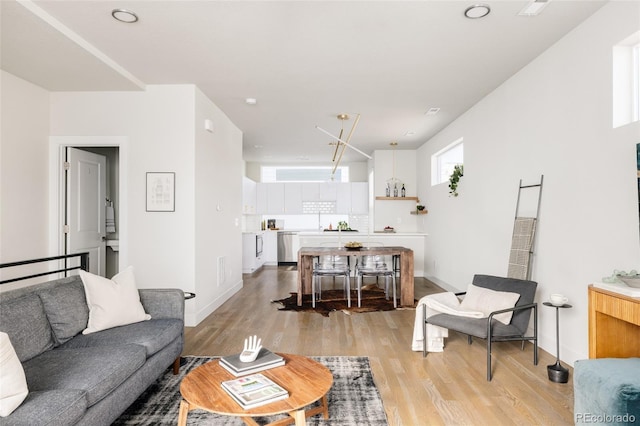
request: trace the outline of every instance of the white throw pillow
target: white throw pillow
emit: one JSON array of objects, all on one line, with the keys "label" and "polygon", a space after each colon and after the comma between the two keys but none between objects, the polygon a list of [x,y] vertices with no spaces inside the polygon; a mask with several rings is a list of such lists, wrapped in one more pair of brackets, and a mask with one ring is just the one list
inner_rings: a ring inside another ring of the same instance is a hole
[{"label": "white throw pillow", "polygon": [[[513,308],[521,296],[517,293],[497,291],[469,284],[466,294],[460,305],[464,310],[478,311],[483,312],[486,318],[492,312],[504,309]],[[511,320],[513,312],[509,312],[496,315],[493,318],[503,323],[508,325]]]},{"label": "white throw pillow", "polygon": [[0,417],[8,417],[24,400],[28,394],[28,389],[26,379],[23,368],[11,343],[8,334],[0,331]]},{"label": "white throw pillow", "polygon": [[83,331],[83,335],[114,327],[138,322],[151,319],[150,315],[146,314],[140,300],[133,273],[133,267],[129,266],[110,280],[81,270],[80,275],[84,285],[86,297],[89,308],[89,316],[87,328]]}]

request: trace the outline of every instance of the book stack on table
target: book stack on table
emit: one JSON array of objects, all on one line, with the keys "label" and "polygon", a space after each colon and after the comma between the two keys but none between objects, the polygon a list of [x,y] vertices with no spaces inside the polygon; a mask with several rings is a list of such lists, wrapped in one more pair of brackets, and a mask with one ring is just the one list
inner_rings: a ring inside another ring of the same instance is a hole
[{"label": "book stack on table", "polygon": [[231,380],[225,381],[221,383],[222,388],[244,409],[249,409],[287,398],[289,395],[286,389],[283,388],[268,378],[258,372],[257,374],[246,376]]},{"label": "book stack on table", "polygon": [[242,362],[239,358],[240,354],[221,357],[219,364],[224,368],[235,376],[241,376],[254,373],[276,367],[284,365],[285,361],[283,357],[272,352],[265,348],[262,348],[254,361],[250,362]]}]

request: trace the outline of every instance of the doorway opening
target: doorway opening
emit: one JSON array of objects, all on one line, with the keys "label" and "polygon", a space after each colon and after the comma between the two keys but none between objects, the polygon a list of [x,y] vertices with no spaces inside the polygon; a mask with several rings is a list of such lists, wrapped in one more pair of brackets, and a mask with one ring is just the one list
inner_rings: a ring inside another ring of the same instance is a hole
[{"label": "doorway opening", "polygon": [[[65,240],[65,255],[83,250],[89,250],[93,258],[90,264],[92,272],[108,278],[112,277],[119,272],[119,210],[120,203],[119,190],[119,147],[80,147],[66,147],[66,164],[74,157],[72,149],[91,154],[88,158],[96,159],[91,163],[104,165],[104,170],[99,171],[96,182],[89,176],[67,170],[67,183],[65,187],[66,224],[69,228]],[[86,238],[74,232],[74,215],[84,217],[84,225],[76,224],[76,230],[81,232],[95,228],[100,236]],[[90,191],[89,200],[84,200],[80,195],[80,191]],[[72,183],[74,176],[83,179],[84,183],[77,182]],[[88,226],[88,222],[93,222],[97,226]],[[80,207],[82,212],[73,212]],[[81,158],[88,157],[79,152]],[[77,225],[81,226],[85,229],[77,229]],[[91,204],[96,204],[95,210]],[[88,167],[85,162],[84,167]]]},{"label": "doorway opening", "polygon": [[126,247],[127,230],[126,211],[127,190],[126,179],[127,137],[102,137],[56,136],[50,138],[50,163],[52,176],[50,190],[52,203],[50,203],[50,244],[52,253],[68,254],[86,251],[90,252],[89,269],[92,273],[109,278],[118,273],[121,265],[126,265],[127,252]]}]

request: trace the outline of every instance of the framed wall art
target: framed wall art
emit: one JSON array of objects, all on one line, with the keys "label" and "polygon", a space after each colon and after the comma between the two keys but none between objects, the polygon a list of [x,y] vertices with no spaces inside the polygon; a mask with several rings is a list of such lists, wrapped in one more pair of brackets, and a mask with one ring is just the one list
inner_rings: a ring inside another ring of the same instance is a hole
[{"label": "framed wall art", "polygon": [[175,212],[175,172],[146,172],[146,211],[151,212]]}]

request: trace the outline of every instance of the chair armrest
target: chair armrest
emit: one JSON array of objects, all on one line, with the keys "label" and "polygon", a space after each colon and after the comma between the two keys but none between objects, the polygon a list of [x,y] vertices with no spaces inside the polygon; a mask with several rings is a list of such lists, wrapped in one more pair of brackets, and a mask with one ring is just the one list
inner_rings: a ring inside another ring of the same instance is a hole
[{"label": "chair armrest", "polygon": [[185,300],[183,291],[179,289],[140,289],[139,291],[141,302],[145,310],[151,317],[156,319],[163,318],[172,318],[179,319],[184,321],[184,308]]},{"label": "chair armrest", "polygon": [[488,317],[489,322],[490,321],[494,315],[495,315],[507,312],[523,310],[527,309],[531,309],[535,307],[537,307],[537,303],[538,302],[530,304],[524,305],[514,307],[491,312]]}]

